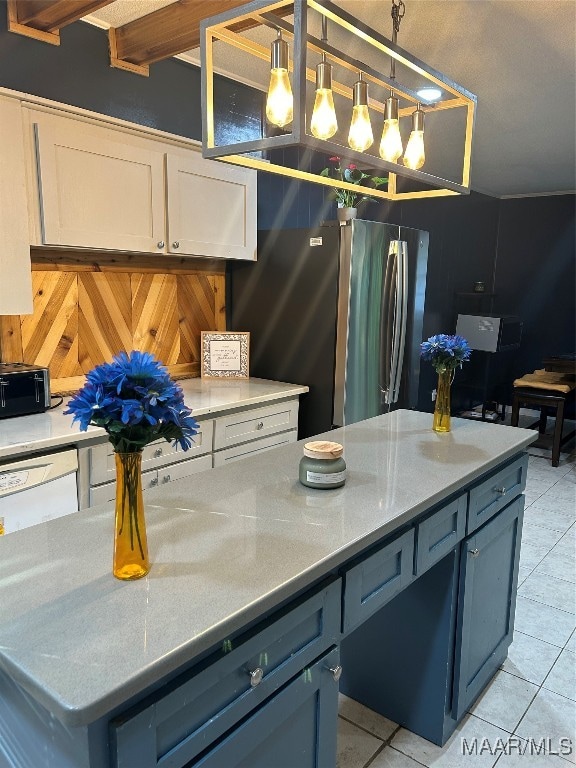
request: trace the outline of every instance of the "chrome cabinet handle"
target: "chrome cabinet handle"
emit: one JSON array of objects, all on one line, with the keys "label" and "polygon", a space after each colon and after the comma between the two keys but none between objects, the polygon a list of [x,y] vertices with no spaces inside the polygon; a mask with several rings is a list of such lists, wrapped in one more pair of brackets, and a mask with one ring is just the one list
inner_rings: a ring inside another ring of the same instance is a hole
[{"label": "chrome cabinet handle", "polygon": [[261,421],[259,422],[258,422],[256,426],[257,430],[261,430],[264,426],[263,422]]},{"label": "chrome cabinet handle", "polygon": [[180,244],[179,241],[174,241],[172,244],[172,246],[174,249],[178,249]]},{"label": "chrome cabinet handle", "polygon": [[163,476],[163,483],[168,483],[171,481],[171,477],[170,474],[166,474],[168,475]]},{"label": "chrome cabinet handle", "polygon": [[161,456],[162,456],[163,452],[162,448],[157,448],[154,453],[154,457],[157,458]]},{"label": "chrome cabinet handle", "polygon": [[502,487],[500,488],[495,488],[495,492],[503,496],[507,493],[507,491],[506,487]]},{"label": "chrome cabinet handle", "polygon": [[332,674],[333,677],[336,682],[339,681],[340,678],[343,670],[341,665],[337,665],[333,667],[328,668],[330,669],[329,670]]},{"label": "chrome cabinet handle", "polygon": [[251,687],[256,687],[262,682],[264,674],[262,668],[258,667],[253,670],[249,670],[248,673],[250,677],[250,681]]},{"label": "chrome cabinet handle", "polygon": [[469,552],[473,557],[477,557],[480,553],[480,550],[476,548],[472,550],[469,550]]},{"label": "chrome cabinet handle", "polygon": [[161,241],[158,242],[157,245],[158,248],[161,249],[165,247],[165,242],[161,240]]},{"label": "chrome cabinet handle", "polygon": [[158,485],[158,478],[156,477],[157,478],[152,478],[150,481],[150,486],[152,487]]}]

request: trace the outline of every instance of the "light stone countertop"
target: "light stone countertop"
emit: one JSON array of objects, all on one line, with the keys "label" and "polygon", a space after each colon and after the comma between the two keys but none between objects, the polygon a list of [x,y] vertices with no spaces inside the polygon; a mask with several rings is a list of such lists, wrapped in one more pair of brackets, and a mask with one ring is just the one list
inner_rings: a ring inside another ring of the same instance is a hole
[{"label": "light stone countertop", "polygon": [[[86,432],[80,432],[77,424],[72,425],[72,416],[63,414],[67,400],[64,404],[45,413],[11,418],[0,419],[0,461],[31,453],[56,449],[105,436],[106,432],[100,428],[90,426]],[[206,379],[196,378],[177,382],[183,387],[185,404],[192,409],[193,415],[198,418],[222,413],[231,409],[262,404],[289,397],[295,397],[308,391],[308,387],[304,386],[253,378],[245,380]]]},{"label": "light stone countertop", "polygon": [[327,491],[305,488],[297,480],[303,441],[275,449],[215,470],[178,481],[145,494],[148,536],[152,566],[148,577],[135,582],[120,582],[111,575],[113,507],[109,504],[0,537],[0,667],[68,726],[86,724],[114,709],[253,621],[265,617],[273,608],[337,570],[344,562],[524,448],[537,437],[533,431],[453,418],[451,433],[439,435],[431,431],[432,415],[400,410],[328,433],[330,438],[342,443],[349,473],[344,487]]}]

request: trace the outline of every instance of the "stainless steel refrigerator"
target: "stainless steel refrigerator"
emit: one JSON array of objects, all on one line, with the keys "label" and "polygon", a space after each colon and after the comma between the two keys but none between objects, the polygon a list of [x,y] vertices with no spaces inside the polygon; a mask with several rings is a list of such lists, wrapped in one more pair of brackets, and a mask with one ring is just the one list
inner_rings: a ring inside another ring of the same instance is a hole
[{"label": "stainless steel refrigerator", "polygon": [[299,437],[306,437],[383,413],[396,407],[417,408],[420,363],[419,348],[422,337],[428,246],[428,232],[358,219],[343,225],[327,224],[315,229],[292,229],[260,231],[257,263],[230,265],[228,273],[228,329],[250,332],[250,375],[308,385],[311,391],[300,399]]}]

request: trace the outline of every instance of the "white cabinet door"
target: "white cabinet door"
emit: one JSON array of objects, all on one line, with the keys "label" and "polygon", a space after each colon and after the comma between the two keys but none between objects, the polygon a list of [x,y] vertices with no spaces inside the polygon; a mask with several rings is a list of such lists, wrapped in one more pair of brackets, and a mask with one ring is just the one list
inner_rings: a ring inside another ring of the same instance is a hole
[{"label": "white cabinet door", "polygon": [[19,101],[8,98],[0,98],[0,313],[6,315],[28,314],[33,311],[26,183],[22,112]]},{"label": "white cabinet door", "polygon": [[164,155],[152,142],[133,142],[128,134],[64,118],[39,114],[33,117],[37,152],[42,237],[44,244],[74,247],[147,252],[165,251]]},{"label": "white cabinet door", "polygon": [[172,154],[167,155],[167,193],[168,249],[170,253],[234,259],[256,260],[256,172],[224,163],[203,159],[199,153],[192,151],[185,156]]}]

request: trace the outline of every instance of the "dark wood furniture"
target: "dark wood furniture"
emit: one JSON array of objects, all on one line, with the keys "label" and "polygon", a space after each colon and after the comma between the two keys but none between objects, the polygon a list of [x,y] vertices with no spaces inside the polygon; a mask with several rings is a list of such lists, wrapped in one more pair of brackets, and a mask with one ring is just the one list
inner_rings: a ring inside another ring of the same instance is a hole
[{"label": "dark wood furniture", "polygon": [[511,425],[517,427],[519,419],[519,409],[521,405],[528,406],[535,406],[541,409],[538,424],[539,434],[545,434],[547,425],[548,409],[555,411],[555,425],[552,440],[552,467],[559,467],[560,447],[576,434],[575,429],[563,437],[564,415],[565,406],[568,400],[574,400],[575,389],[565,393],[554,390],[549,390],[526,387],[519,387],[514,389],[512,408]]}]

